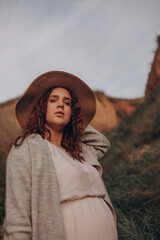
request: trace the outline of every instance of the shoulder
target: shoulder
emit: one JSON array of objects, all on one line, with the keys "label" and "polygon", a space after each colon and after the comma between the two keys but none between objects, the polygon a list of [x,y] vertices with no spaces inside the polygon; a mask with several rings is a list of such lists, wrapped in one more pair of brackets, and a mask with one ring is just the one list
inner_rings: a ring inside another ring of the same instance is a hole
[{"label": "shoulder", "polygon": [[36,148],[36,146],[38,146],[43,145],[45,141],[44,140],[39,134],[30,134],[29,136],[25,138],[23,143],[21,144],[23,145],[17,146],[13,145],[9,153],[7,160],[14,159],[27,159],[28,157],[31,153],[32,149]]}]

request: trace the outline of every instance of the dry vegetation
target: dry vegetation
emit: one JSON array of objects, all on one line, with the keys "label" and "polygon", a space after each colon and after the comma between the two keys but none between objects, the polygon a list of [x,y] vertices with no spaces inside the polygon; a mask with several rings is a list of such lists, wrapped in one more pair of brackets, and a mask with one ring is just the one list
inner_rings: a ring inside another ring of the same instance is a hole
[{"label": "dry vegetation", "polygon": [[104,172],[103,177],[118,215],[118,225],[119,239],[122,240],[153,240],[160,240],[160,234],[159,226],[160,218],[160,196],[159,192],[160,186],[160,126],[160,88],[152,92],[148,98],[135,111],[132,116],[128,117],[117,126],[117,127],[110,131],[106,131],[106,135],[109,139],[112,145],[112,147],[108,155],[102,161]]}]

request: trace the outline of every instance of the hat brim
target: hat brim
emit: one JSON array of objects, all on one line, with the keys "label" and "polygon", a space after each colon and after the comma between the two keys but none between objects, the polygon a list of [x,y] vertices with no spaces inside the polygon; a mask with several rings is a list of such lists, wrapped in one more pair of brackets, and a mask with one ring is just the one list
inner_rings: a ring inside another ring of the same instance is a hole
[{"label": "hat brim", "polygon": [[16,116],[18,121],[20,125],[23,129],[26,127],[27,121],[30,115],[33,108],[36,104],[40,97],[49,89],[53,87],[61,87],[70,89],[73,92],[79,103],[81,108],[81,112],[83,121],[83,128],[85,129],[90,122],[93,118],[95,114],[96,110],[96,103],[95,96],[93,92],[86,83],[85,83],[79,78],[69,73],[61,71],[51,71],[43,74],[36,78],[30,85],[24,94],[18,102],[16,106]]}]

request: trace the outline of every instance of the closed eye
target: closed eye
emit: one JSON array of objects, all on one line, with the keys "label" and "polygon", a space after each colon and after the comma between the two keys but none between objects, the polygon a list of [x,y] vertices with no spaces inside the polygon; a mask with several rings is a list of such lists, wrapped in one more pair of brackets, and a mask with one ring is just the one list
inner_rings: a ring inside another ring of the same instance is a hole
[{"label": "closed eye", "polygon": [[57,100],[53,99],[50,99],[49,102],[55,102]]},{"label": "closed eye", "polygon": [[68,106],[72,105],[70,103],[70,102],[63,102]]}]

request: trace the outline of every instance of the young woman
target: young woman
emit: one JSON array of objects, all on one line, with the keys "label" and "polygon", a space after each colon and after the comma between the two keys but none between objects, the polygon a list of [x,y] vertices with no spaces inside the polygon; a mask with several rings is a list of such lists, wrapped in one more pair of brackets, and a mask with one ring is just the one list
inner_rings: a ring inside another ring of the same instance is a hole
[{"label": "young woman", "polygon": [[15,240],[89,240],[117,240],[116,220],[115,213],[106,189],[101,177],[102,169],[98,161],[102,158],[107,151],[110,145],[108,140],[101,134],[89,125],[90,122],[94,116],[96,109],[95,97],[92,91],[82,80],[71,74],[60,71],[54,71],[45,73],[34,80],[17,104],[16,109],[16,116],[21,126],[24,130],[23,135],[17,138],[10,152],[7,160],[6,175],[6,214],[4,224],[4,239]]}]

